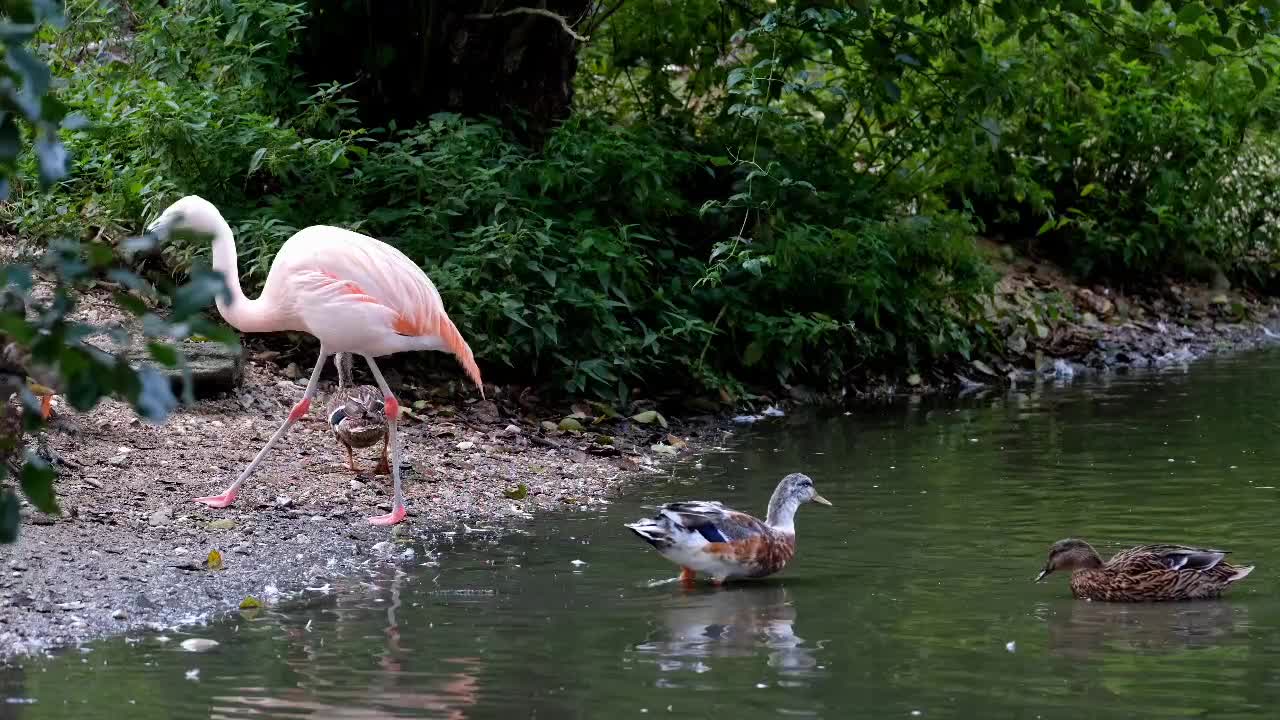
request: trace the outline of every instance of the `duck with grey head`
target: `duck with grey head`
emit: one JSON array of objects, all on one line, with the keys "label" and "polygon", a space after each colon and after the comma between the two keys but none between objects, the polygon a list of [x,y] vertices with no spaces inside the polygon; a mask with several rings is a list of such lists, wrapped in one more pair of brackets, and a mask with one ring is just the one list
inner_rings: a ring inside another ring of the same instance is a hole
[{"label": "duck with grey head", "polygon": [[716,584],[735,578],[761,578],[782,570],[794,556],[796,549],[795,515],[800,505],[810,502],[831,506],[830,502],[818,494],[810,477],[800,473],[791,473],[779,482],[769,502],[766,517],[762,520],[714,501],[689,501],[668,503],[661,506],[654,517],[627,524],[629,529],[652,546],[666,559],[682,567],[681,581],[692,582],[698,572],[709,575]]}]

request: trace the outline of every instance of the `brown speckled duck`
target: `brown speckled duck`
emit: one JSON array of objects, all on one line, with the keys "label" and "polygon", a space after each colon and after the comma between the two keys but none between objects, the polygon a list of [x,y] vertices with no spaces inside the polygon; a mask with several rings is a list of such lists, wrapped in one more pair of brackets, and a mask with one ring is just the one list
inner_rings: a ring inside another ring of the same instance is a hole
[{"label": "brown speckled duck", "polygon": [[384,400],[378,388],[368,385],[355,386],[353,380],[353,361],[351,353],[336,353],[335,357],[339,378],[339,387],[330,400],[327,409],[328,420],[338,440],[346,449],[351,471],[360,472],[354,461],[352,449],[370,447],[381,441],[383,445],[381,459],[375,470],[375,474],[390,474],[387,452],[388,434]]},{"label": "brown speckled duck", "polygon": [[1229,551],[1206,549],[1170,544],[1145,545],[1122,550],[1104,563],[1092,546],[1080,539],[1066,539],[1056,542],[1050,549],[1048,559],[1036,582],[1056,570],[1072,570],[1070,585],[1073,595],[1080,599],[1117,602],[1171,601],[1216,598],[1230,585],[1246,577],[1254,570],[1254,566],[1235,566],[1223,561]]},{"label": "brown speckled duck", "polygon": [[681,581],[692,582],[698,571],[708,575],[716,585],[730,578],[761,578],[782,570],[795,554],[796,536],[794,517],[799,505],[813,501],[827,506],[832,504],[816,492],[812,479],[802,473],[791,473],[781,480],[771,497],[765,521],[726,507],[719,502],[703,501],[674,502],[662,505],[654,518],[626,524],[636,535],[650,544],[666,559],[682,567]]}]

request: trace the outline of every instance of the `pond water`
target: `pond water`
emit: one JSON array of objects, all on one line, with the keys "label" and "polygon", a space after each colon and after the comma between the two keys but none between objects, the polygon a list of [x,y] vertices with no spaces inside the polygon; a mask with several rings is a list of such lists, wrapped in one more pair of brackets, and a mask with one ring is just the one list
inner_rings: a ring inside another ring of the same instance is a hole
[{"label": "pond water", "polygon": [[[1257,717],[1280,704],[1280,599],[1275,548],[1280,540],[1280,353],[1267,352],[1201,363],[1190,369],[936,405],[923,402],[845,416],[783,418],[740,430],[723,453],[712,453],[602,509],[539,518],[514,535],[463,535],[432,563],[405,574],[389,571],[300,609],[275,609],[201,630],[222,645],[199,655],[147,636],[109,640],[0,674],[0,718],[258,718],[262,717],[601,718],[684,716],[735,718],[1183,718]],[[758,514],[783,473],[807,472],[834,507],[804,506],[797,517],[799,552],[791,567],[773,579],[718,589],[652,583],[678,572],[621,526],[671,499],[717,499]],[[1089,538],[1103,554],[1140,542],[1172,541],[1226,548],[1259,570],[1217,602],[1130,606],[1074,601],[1061,574],[1033,584],[1050,543],[1067,535]]]}]

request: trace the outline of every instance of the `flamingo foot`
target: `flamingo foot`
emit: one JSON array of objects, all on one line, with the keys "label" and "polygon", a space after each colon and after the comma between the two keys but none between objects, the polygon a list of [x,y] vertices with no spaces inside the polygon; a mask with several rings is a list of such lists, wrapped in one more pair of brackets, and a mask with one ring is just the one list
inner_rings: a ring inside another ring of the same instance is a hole
[{"label": "flamingo foot", "polygon": [[231,505],[236,498],[238,490],[234,489],[229,489],[221,495],[194,498],[193,502],[202,503],[211,508],[225,508]]},{"label": "flamingo foot", "polygon": [[392,512],[386,515],[372,517],[368,518],[369,524],[374,525],[387,526],[397,524],[403,520],[406,515],[406,511],[404,505],[400,505],[394,507]]},{"label": "flamingo foot", "polygon": [[696,572],[688,567],[683,567],[679,577],[679,581],[687,585],[691,585],[695,582]]}]

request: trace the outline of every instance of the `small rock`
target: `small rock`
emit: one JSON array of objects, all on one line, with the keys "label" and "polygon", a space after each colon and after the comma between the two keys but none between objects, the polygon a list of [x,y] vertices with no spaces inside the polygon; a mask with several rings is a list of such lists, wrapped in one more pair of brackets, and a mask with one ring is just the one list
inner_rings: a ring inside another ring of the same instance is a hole
[{"label": "small rock", "polygon": [[172,518],[172,510],[166,506],[150,514],[148,521],[149,525],[154,527],[168,524]]},{"label": "small rock", "polygon": [[65,611],[73,611],[82,609],[85,607],[85,603],[78,601],[73,601],[71,602],[61,603],[57,605],[58,609]]},{"label": "small rock", "polygon": [[290,507],[293,503],[293,499],[285,495],[281,495],[275,499],[275,503],[277,507],[284,508]]},{"label": "small rock", "polygon": [[540,425],[544,431],[549,432],[553,432],[559,429],[556,423],[549,421],[542,421]]},{"label": "small rock", "polygon": [[457,443],[456,448],[461,451],[466,451],[471,450],[474,446],[474,442],[470,441],[464,441]]},{"label": "small rock", "polygon": [[517,436],[521,434],[521,429],[517,426],[513,424],[508,424],[499,434],[500,436],[509,437]]},{"label": "small rock", "polygon": [[207,527],[210,529],[221,530],[227,530],[234,529],[236,525],[234,521],[230,519],[222,518],[224,519],[218,519],[210,522]]},{"label": "small rock", "polygon": [[111,618],[118,620],[128,620],[128,614],[125,610],[121,609],[117,609],[112,613]]},{"label": "small rock", "polygon": [[127,456],[123,454],[119,454],[111,457],[106,462],[112,466],[119,467],[124,466],[127,462]]},{"label": "small rock", "polygon": [[376,554],[385,555],[391,552],[394,548],[394,544],[389,541],[382,541],[377,543],[371,547],[371,551]]},{"label": "small rock", "polygon": [[220,644],[216,640],[200,638],[189,638],[180,643],[181,648],[189,652],[204,652],[216,647]]},{"label": "small rock", "polygon": [[295,380],[300,378],[302,374],[300,367],[295,363],[290,362],[286,367],[284,371],[284,375],[291,380]]}]

